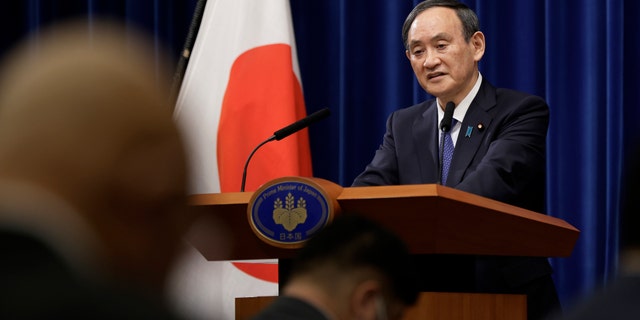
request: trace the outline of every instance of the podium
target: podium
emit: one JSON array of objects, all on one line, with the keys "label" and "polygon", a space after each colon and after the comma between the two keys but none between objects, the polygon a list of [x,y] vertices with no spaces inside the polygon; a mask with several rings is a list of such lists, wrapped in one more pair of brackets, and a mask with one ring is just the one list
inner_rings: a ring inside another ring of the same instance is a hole
[{"label": "podium", "polygon": [[[407,245],[411,254],[428,255],[479,255],[502,256],[569,257],[581,231],[563,220],[444,186],[432,184],[343,188],[325,180],[313,179],[320,182],[337,203],[341,212],[361,214],[379,223],[397,234]],[[296,250],[274,247],[264,242],[255,235],[247,219],[247,208],[252,196],[251,192],[194,195],[190,199],[190,204],[205,209],[205,214],[215,216],[216,220],[230,228],[229,239],[232,248],[224,260],[263,259],[280,259],[293,257]],[[195,248],[208,260],[220,259],[217,244],[199,240],[197,236],[190,240]],[[436,319],[426,314],[435,302],[426,301],[427,295],[422,295],[417,306],[409,314],[421,319]],[[487,295],[480,297],[484,309],[498,310],[504,307],[503,295]],[[455,310],[450,311],[452,316],[460,312],[456,306],[464,304],[468,307],[474,305],[467,303],[477,296],[460,294],[456,297],[446,296]],[[521,297],[507,297],[511,304],[516,303],[515,314],[526,314],[526,300]],[[494,300],[494,307],[484,305]],[[438,310],[440,315],[447,314],[446,310]],[[504,318],[519,319],[512,314]],[[492,314],[486,318],[500,318]],[[473,319],[482,319],[474,315]]]}]

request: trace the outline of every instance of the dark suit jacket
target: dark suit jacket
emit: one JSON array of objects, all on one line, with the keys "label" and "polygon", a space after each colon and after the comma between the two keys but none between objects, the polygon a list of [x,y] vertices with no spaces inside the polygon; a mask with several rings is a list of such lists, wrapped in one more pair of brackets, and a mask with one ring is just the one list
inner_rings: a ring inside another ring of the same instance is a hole
[{"label": "dark suit jacket", "polygon": [[[487,80],[483,80],[480,90],[467,111],[457,141],[446,185],[462,190],[539,212],[544,212],[545,186],[545,151],[549,114],[548,107],[544,100],[538,97],[506,89],[495,88]],[[439,154],[437,112],[437,102],[433,99],[395,112],[388,118],[383,142],[365,171],[355,179],[353,186],[415,184],[434,183],[438,182]],[[465,134],[470,126],[472,131],[469,135]]]},{"label": "dark suit jacket", "polygon": [[[464,117],[453,156],[446,185],[472,193],[538,212],[544,212],[545,200],[546,136],[548,128],[549,112],[547,104],[539,97],[511,90],[494,87],[484,78],[480,88]],[[355,180],[352,186],[415,184],[437,183],[439,175],[439,139],[437,117],[437,102],[433,99],[392,113],[387,122],[387,129],[382,143],[371,162]],[[529,309],[542,308],[541,313],[546,313],[560,306],[550,275],[552,271],[546,258],[535,258],[478,257],[475,261],[475,290],[485,292],[526,293],[530,296]],[[538,287],[537,282],[543,281],[546,289],[538,294],[527,288],[532,285]],[[537,296],[545,301],[539,302],[530,299]],[[530,319],[541,317],[530,314]],[[548,302],[544,295],[552,297]]]},{"label": "dark suit jacket", "polygon": [[329,320],[320,310],[306,302],[297,298],[285,296],[280,296],[262,311],[252,318],[252,320],[296,320],[300,319],[311,320]]},{"label": "dark suit jacket", "polygon": [[49,245],[30,235],[0,227],[0,250],[2,257],[0,264],[0,319],[166,319],[180,319],[171,310],[162,303],[133,288],[127,288],[97,281],[80,276]]}]

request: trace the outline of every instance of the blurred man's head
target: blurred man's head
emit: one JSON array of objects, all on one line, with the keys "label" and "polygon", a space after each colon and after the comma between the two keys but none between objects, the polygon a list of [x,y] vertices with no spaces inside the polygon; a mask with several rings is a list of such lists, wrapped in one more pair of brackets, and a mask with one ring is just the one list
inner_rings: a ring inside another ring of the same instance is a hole
[{"label": "blurred man's head", "polygon": [[85,21],[55,28],[20,48],[7,59],[0,80],[0,180],[37,186],[63,200],[82,216],[95,234],[106,270],[114,276],[153,286],[162,284],[189,220],[183,209],[185,192],[185,157],[180,137],[172,121],[166,70],[154,63],[154,54],[145,39],[115,25],[94,22],[90,29]]},{"label": "blurred man's head", "polygon": [[329,225],[318,235],[308,242],[294,261],[289,282],[285,285],[284,294],[305,298],[309,298],[329,312],[342,319],[374,319],[380,316],[391,319],[399,318],[406,307],[415,303],[418,293],[414,283],[415,275],[407,249],[404,244],[398,237],[369,220],[352,214],[342,214]]}]

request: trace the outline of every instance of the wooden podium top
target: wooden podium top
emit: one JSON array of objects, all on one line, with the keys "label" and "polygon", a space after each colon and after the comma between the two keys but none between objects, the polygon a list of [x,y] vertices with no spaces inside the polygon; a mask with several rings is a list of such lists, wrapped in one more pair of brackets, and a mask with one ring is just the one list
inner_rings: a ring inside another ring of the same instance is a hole
[{"label": "wooden podium top", "polygon": [[[337,199],[342,212],[359,213],[377,221],[399,235],[406,242],[412,254],[504,255],[517,256],[565,257],[570,255],[580,233],[577,229],[563,220],[520,208],[444,186],[432,184],[415,185],[385,186],[343,188]],[[247,218],[247,207],[253,192],[194,195],[190,199],[191,204],[204,208],[207,215],[214,215],[217,221],[230,229],[228,241],[233,245],[229,256],[220,258],[217,243],[207,243],[206,236],[192,238],[192,243],[208,260],[228,260],[285,258],[292,257],[296,250],[276,248],[261,241],[252,231]]]}]

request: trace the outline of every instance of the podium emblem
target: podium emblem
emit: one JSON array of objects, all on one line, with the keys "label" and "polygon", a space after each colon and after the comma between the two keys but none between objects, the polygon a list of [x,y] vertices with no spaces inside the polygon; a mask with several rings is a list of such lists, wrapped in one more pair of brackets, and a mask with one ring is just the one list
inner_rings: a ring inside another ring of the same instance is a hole
[{"label": "podium emblem", "polygon": [[294,204],[295,199],[289,191],[285,199],[286,205],[283,209],[283,201],[278,197],[274,202],[273,218],[276,224],[282,225],[286,230],[290,232],[296,229],[297,226],[305,222],[307,217],[306,200],[302,196],[298,199],[296,208]]},{"label": "podium emblem", "polygon": [[316,233],[326,226],[333,219],[334,209],[331,204],[332,202],[323,189],[310,180],[298,177],[287,177],[271,181],[259,188],[252,196],[247,210],[247,214],[250,225],[255,234],[262,240],[271,245],[282,248],[299,248]]}]

